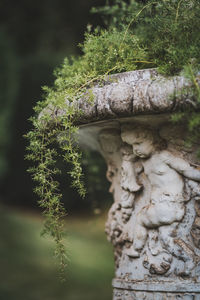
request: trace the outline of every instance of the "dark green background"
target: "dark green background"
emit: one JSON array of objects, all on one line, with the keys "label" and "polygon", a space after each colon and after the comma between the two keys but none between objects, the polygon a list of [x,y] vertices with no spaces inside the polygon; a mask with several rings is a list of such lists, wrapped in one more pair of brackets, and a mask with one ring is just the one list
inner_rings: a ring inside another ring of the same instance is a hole
[{"label": "dark green background", "polygon": [[[53,70],[61,64],[65,56],[76,55],[81,54],[78,45],[84,38],[84,33],[88,24],[93,24],[93,27],[103,23],[100,16],[90,14],[90,10],[92,6],[100,6],[106,3],[104,0],[27,0],[12,1],[4,0],[0,0],[0,7],[0,100],[0,200],[6,204],[19,205],[36,208],[36,197],[32,192],[32,183],[29,176],[26,172],[29,163],[24,160],[26,142],[23,136],[30,128],[31,124],[28,119],[33,113],[33,107],[37,101],[42,99],[42,86],[54,84]],[[106,202],[106,181],[103,182],[98,179],[104,177],[103,174],[99,176],[99,172],[105,174],[105,166],[99,155],[92,153],[84,156],[83,161],[86,176],[85,179],[87,186],[89,186],[89,194],[85,200],[81,200],[75,192],[69,188],[70,184],[70,178],[62,175],[61,182],[62,189],[65,195],[64,200],[69,211],[86,210],[99,206]],[[63,168],[64,173],[67,173],[64,167]],[[96,200],[91,203],[91,199]]]},{"label": "dark green background", "polygon": [[[104,230],[105,214],[103,208],[109,205],[112,197],[107,194],[108,182],[103,181],[106,167],[99,154],[93,153],[85,153],[83,159],[83,164],[85,172],[85,179],[89,192],[85,200],[81,200],[76,193],[70,187],[70,181],[64,166],[61,181],[65,205],[68,213],[65,230],[66,236],[66,246],[69,258],[69,264],[65,275],[67,279],[63,285],[59,279],[58,266],[53,256],[54,245],[49,239],[40,237],[43,221],[36,203],[37,199],[32,191],[33,185],[29,175],[26,171],[29,163],[24,160],[26,142],[23,136],[30,128],[31,124],[28,119],[33,113],[33,107],[37,101],[42,99],[42,86],[54,84],[53,70],[62,63],[65,56],[81,54],[77,44],[83,41],[87,24],[97,25],[102,23],[101,17],[90,15],[89,11],[92,6],[104,4],[104,0],[8,0],[0,0],[0,7],[0,266],[0,300],[78,300],[111,299],[111,279],[113,275],[113,258],[111,246],[106,240]],[[101,212],[99,216],[94,216],[93,211]],[[94,209],[98,207],[102,207],[102,211]]]}]

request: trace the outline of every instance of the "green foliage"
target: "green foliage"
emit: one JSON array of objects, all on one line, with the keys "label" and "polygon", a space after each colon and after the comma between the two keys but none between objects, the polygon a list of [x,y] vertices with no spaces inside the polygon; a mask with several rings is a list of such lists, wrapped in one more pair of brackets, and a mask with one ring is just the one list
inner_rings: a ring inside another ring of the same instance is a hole
[{"label": "green foliage", "polygon": [[64,229],[67,234],[67,240],[65,244],[69,249],[70,264],[69,269],[65,274],[67,278],[66,282],[60,282],[57,272],[56,264],[52,260],[52,255],[54,244],[49,237],[41,240],[40,233],[42,223],[42,219],[36,214],[8,209],[0,206],[0,233],[1,237],[0,260],[1,267],[4,271],[0,273],[0,299],[5,300],[53,300],[57,299],[62,300],[70,300],[74,299],[79,300],[110,300],[112,297],[112,289],[110,284],[114,271],[112,247],[106,240],[104,230],[105,216],[94,217],[94,216],[79,216],[68,217],[64,225]]},{"label": "green foliage", "polygon": [[[150,1],[137,1],[132,0],[126,1],[114,0],[116,1],[107,1],[107,5],[103,8],[99,8],[99,11],[109,18],[107,18],[110,27],[116,29],[120,32],[125,30],[139,39],[139,45],[145,47],[146,50],[147,60],[153,61],[156,67],[165,74],[170,75],[179,73],[187,63],[188,64],[191,58],[195,58],[200,63],[200,55],[199,51],[200,41],[199,31],[200,23],[200,2],[197,0],[182,0],[176,1],[172,0]],[[93,12],[98,12],[98,9],[94,9]]]},{"label": "green foliage", "polygon": [[[190,86],[186,88],[184,88],[181,92],[181,94],[186,96],[185,98],[189,99],[190,103],[192,104],[190,108],[187,108],[187,110],[181,111],[172,115],[171,118],[173,122],[182,123],[180,122],[187,124],[188,130],[189,130],[189,134],[187,138],[187,143],[189,144],[198,143],[199,145],[200,135],[200,113],[196,110],[196,106],[200,107],[200,81],[199,74],[200,66],[195,59],[192,59],[190,63],[187,64],[184,68],[182,72],[182,75],[186,77],[190,82]],[[197,153],[197,154],[200,159],[200,148]]]},{"label": "green foliage", "polygon": [[[82,56],[78,58],[65,59],[64,64],[55,71],[56,80],[53,88],[44,87],[45,95],[44,100],[39,102],[35,109],[36,115],[32,120],[34,129],[27,134],[30,144],[28,148],[29,153],[27,157],[35,162],[34,167],[30,168],[33,178],[38,184],[35,190],[40,197],[39,204],[43,209],[46,217],[45,232],[51,235],[57,244],[56,254],[60,257],[61,266],[65,266],[66,260],[62,237],[62,224],[61,220],[65,213],[61,200],[61,195],[56,177],[59,172],[55,162],[60,157],[73,165],[70,172],[73,187],[77,189],[81,196],[85,196],[85,190],[82,180],[81,155],[78,149],[75,136],[78,129],[74,122],[79,113],[76,103],[82,96],[86,94],[87,88],[93,86],[97,80],[103,80],[105,75],[120,72],[157,66],[161,73],[168,75],[178,74],[185,66],[185,73],[193,83],[193,95],[199,98],[199,87],[196,80],[196,71],[200,62],[200,38],[199,34],[200,22],[200,8],[199,1],[190,0],[133,1],[116,0],[111,2],[107,1],[105,7],[92,11],[104,14],[107,29],[96,28],[91,32],[91,26],[88,26],[88,31],[85,36],[85,42],[80,46],[82,50]],[[199,114],[192,113],[192,118],[189,123],[191,130],[198,128],[200,121]],[[93,95],[88,94],[88,101],[92,102]],[[181,119],[183,114],[173,118]],[[191,61],[195,62],[191,70]],[[55,145],[59,144],[59,148]]]},{"label": "green foliage", "polygon": [[84,45],[82,47],[84,55],[83,59],[85,63],[89,68],[88,72],[94,71],[96,76],[103,75],[107,73],[114,73],[118,72],[134,70],[138,68],[145,68],[150,62],[146,61],[147,56],[144,47],[140,46],[138,38],[132,34],[124,30],[119,32],[119,31],[115,29],[111,29],[110,31],[105,30],[101,30],[91,34],[87,33]]}]

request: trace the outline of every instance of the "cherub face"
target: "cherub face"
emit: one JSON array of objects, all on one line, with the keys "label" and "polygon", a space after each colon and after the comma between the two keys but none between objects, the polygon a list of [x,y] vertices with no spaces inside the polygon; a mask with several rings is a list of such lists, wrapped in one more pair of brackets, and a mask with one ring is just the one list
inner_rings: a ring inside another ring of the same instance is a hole
[{"label": "cherub face", "polygon": [[124,130],[122,129],[121,135],[122,141],[132,146],[133,152],[133,153],[136,157],[145,158],[150,157],[151,155],[155,150],[154,139],[151,131],[145,130],[132,130],[134,131],[128,130]]},{"label": "cherub face", "polygon": [[153,141],[147,139],[143,140],[139,139],[136,138],[136,139],[132,141],[133,153],[138,157],[142,158],[146,158],[150,156],[152,156],[151,155],[155,149],[154,148]]}]

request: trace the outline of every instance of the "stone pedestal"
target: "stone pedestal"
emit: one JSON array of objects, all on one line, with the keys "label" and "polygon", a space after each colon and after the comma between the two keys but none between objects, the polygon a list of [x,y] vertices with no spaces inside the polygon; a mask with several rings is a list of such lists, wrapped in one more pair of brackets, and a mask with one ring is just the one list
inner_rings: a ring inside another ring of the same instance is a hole
[{"label": "stone pedestal", "polygon": [[168,124],[153,127],[153,118],[150,126],[145,126],[138,122],[120,123],[120,129],[104,129],[98,134],[102,153],[106,160],[108,166],[107,177],[111,183],[110,190],[113,194],[114,202],[109,212],[106,227],[108,239],[114,247],[116,270],[116,277],[113,281],[114,295],[114,300],[133,299],[200,299],[200,184],[200,169],[192,156],[193,150],[184,146],[183,126],[179,128]]},{"label": "stone pedestal", "polygon": [[94,86],[95,104],[89,108],[82,99],[79,104],[83,112],[81,122],[80,139],[83,144],[89,144],[101,152],[107,163],[107,171],[106,176],[110,183],[110,191],[113,195],[114,201],[109,211],[106,226],[106,232],[109,241],[113,244],[116,270],[113,285],[114,290],[113,295],[113,300],[152,299],[200,299],[200,167],[196,157],[196,149],[200,145],[190,147],[185,144],[187,136],[186,126],[173,124],[170,120],[171,113],[189,106],[194,106],[187,93],[186,88],[191,84],[181,77],[177,77],[165,79],[158,75],[155,70],[142,70],[114,76],[111,82],[107,81],[103,87]]},{"label": "stone pedestal", "polygon": [[149,282],[141,284],[135,283],[131,284],[130,282],[121,282],[118,280],[114,280],[113,285],[114,289],[113,294],[113,299],[118,300],[138,300],[142,299],[155,300],[183,300],[200,300],[199,289],[199,284],[191,284],[191,282],[187,282],[180,284],[175,285],[173,282],[166,284],[160,284],[154,283],[149,286]]}]

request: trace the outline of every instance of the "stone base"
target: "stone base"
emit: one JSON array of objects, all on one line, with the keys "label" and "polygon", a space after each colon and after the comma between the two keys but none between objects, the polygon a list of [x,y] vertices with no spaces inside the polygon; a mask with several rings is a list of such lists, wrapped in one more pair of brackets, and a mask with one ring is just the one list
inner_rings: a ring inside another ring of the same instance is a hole
[{"label": "stone base", "polygon": [[200,294],[194,293],[172,293],[166,292],[168,293],[154,292],[131,291],[116,289],[114,289],[113,292],[113,300],[177,300],[175,299],[184,300],[200,300]]},{"label": "stone base", "polygon": [[164,282],[162,283],[150,282],[145,282],[141,283],[141,282],[135,283],[137,282],[126,281],[118,279],[113,279],[113,300],[173,300],[180,299],[187,300],[200,300],[200,284],[180,282],[182,283]]}]

